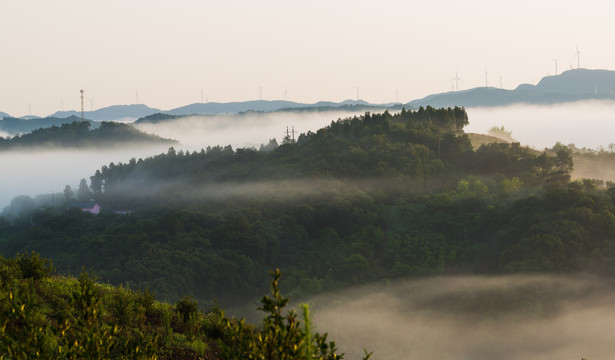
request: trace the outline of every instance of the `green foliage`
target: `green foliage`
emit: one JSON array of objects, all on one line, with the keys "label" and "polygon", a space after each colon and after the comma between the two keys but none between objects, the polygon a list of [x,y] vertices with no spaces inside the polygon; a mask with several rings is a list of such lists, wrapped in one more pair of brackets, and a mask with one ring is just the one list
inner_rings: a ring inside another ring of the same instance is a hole
[{"label": "green foliage", "polygon": [[515,141],[512,137],[512,132],[508,130],[502,125],[503,126],[494,126],[490,128],[487,132],[489,135],[505,140],[509,142],[515,142]]},{"label": "green foliage", "polygon": [[[321,335],[317,333],[312,334],[307,304],[303,306],[304,311],[303,316],[304,322],[303,327],[293,309],[284,315],[283,309],[288,303],[290,299],[281,296],[278,285],[281,274],[277,268],[272,274],[273,280],[271,284],[271,296],[265,296],[261,301],[262,307],[258,308],[267,314],[263,321],[262,327],[258,330],[246,324],[243,319],[239,321],[223,318],[229,333],[229,343],[221,343],[223,358],[228,359],[298,360],[318,359],[335,360],[342,359],[343,354],[336,354],[335,343],[327,340],[327,334]],[[369,359],[371,353],[366,355],[365,360]]]},{"label": "green foliage", "polygon": [[[217,146],[191,153],[174,150],[154,157],[104,166],[92,176],[92,188],[103,207],[135,210],[125,217],[104,212],[97,216],[74,211],[37,210],[32,226],[27,215],[22,223],[0,225],[0,239],[4,239],[3,250],[9,254],[35,249],[61,269],[79,269],[85,263],[108,283],[155,289],[159,295],[175,303],[185,292],[207,307],[214,298],[224,305],[243,305],[266,290],[268,268],[284,268],[290,295],[303,296],[348,286],[397,277],[465,272],[558,271],[583,270],[604,272],[613,267],[615,250],[612,244],[615,189],[605,190],[602,183],[586,180],[568,181],[573,166],[568,149],[560,144],[542,154],[514,144],[485,144],[475,151],[455,124],[467,117],[463,108],[437,109],[429,107],[398,113],[370,114],[338,120],[314,133],[301,134],[295,143],[279,146],[269,152]],[[122,312],[119,305],[116,314],[133,312],[119,323],[135,322],[144,307],[146,318],[162,322],[162,310],[143,304]],[[177,332],[201,326],[190,322],[190,315],[177,315],[174,309],[170,326]]]},{"label": "green foliage", "polygon": [[186,323],[193,317],[198,313],[198,304],[196,300],[191,296],[184,295],[183,297],[176,302],[174,306],[176,310],[180,315],[183,321]]},{"label": "green foliage", "polygon": [[39,254],[32,251],[31,253],[24,252],[22,253],[18,253],[15,258],[5,258],[0,255],[0,280],[2,280],[2,284],[6,284],[15,279],[30,279],[36,281],[44,279],[54,274],[55,270],[50,260],[42,258]]}]

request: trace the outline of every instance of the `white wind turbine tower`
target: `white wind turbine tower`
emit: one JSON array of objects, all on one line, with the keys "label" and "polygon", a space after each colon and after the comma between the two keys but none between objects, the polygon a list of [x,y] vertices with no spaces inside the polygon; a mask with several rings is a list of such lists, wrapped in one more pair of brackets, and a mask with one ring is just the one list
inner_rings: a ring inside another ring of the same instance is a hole
[{"label": "white wind turbine tower", "polygon": [[484,72],[485,78],[485,87],[488,87],[488,73],[486,68],[485,70],[485,74]]},{"label": "white wind turbine tower", "polygon": [[580,67],[580,54],[581,52],[579,50],[577,45],[575,43],[576,50],[575,54],[573,58],[574,61],[575,56],[577,59],[577,69],[581,68]]},{"label": "white wind turbine tower", "polygon": [[259,86],[259,87],[259,99],[262,100],[262,89],[265,87]]},{"label": "white wind turbine tower", "polygon": [[359,95],[359,86],[354,87],[356,88],[356,94],[357,100],[358,102],[360,98]]},{"label": "white wind turbine tower", "polygon": [[459,81],[463,81],[462,79],[458,77],[458,71],[456,71],[455,76],[455,77],[451,79],[452,84],[454,81],[454,89],[457,93],[458,91],[458,85]]},{"label": "white wind turbine tower", "polygon": [[558,61],[560,57],[559,57],[555,59],[550,59],[555,62],[555,76],[559,75],[558,74]]},{"label": "white wind turbine tower", "polygon": [[503,77],[500,75],[499,74],[500,89],[503,89],[503,84],[502,86],[503,80],[502,82]]}]

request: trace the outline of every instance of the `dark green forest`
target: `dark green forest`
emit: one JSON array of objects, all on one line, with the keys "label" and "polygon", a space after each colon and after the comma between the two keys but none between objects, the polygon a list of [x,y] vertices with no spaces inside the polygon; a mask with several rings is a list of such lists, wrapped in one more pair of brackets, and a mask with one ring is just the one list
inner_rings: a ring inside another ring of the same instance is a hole
[{"label": "dark green forest", "polygon": [[58,126],[54,125],[50,127],[36,129],[28,133],[15,136],[11,138],[4,138],[0,136],[0,150],[17,149],[38,149],[104,147],[110,147],[129,144],[142,144],[146,143],[157,144],[173,144],[178,142],[173,140],[165,139],[155,135],[147,134],[137,129],[130,125],[114,122],[102,122],[95,129],[91,129],[92,123],[88,121],[74,121],[71,123],[65,123]]},{"label": "dark green forest", "polygon": [[302,134],[294,141],[288,137],[276,148],[275,141],[259,150],[214,146],[196,152],[170,151],[153,157],[104,166],[90,177],[89,195],[104,208],[98,216],[63,207],[43,207],[0,218],[0,242],[5,256],[33,250],[52,260],[59,272],[77,275],[83,268],[100,276],[100,280],[137,289],[151,288],[162,298],[173,302],[187,294],[203,304],[242,305],[250,302],[267,289],[269,269],[281,268],[290,296],[301,297],[354,285],[389,279],[440,274],[484,274],[587,271],[611,275],[615,265],[615,186],[592,180],[570,181],[570,174],[574,166],[570,148],[558,144],[542,154],[514,143],[486,144],[474,150],[463,130],[469,120],[464,108],[423,108],[410,112],[371,114],[338,120],[317,131]]}]

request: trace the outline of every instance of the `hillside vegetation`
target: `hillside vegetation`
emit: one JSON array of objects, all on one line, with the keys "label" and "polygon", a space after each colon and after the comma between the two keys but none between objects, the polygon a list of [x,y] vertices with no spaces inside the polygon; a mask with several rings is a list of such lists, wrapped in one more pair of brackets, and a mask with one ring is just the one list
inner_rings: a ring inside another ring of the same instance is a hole
[{"label": "hillside vegetation", "polygon": [[[76,210],[47,208],[17,213],[0,221],[0,240],[5,254],[34,250],[51,259],[62,272],[76,271],[84,266],[112,284],[126,284],[135,289],[153,288],[164,300],[175,301],[187,293],[203,304],[244,305],[267,288],[269,269],[281,268],[292,296],[302,296],[384,279],[452,273],[496,273],[589,271],[609,274],[614,269],[615,191],[611,185],[589,180],[569,181],[573,165],[570,148],[559,145],[542,154],[513,143],[488,143],[474,150],[467,135],[461,130],[469,121],[463,108],[436,109],[430,107],[396,113],[371,114],[335,121],[325,128],[286,140],[272,151],[215,147],[192,153],[173,150],[154,157],[105,166],[92,175],[89,193],[104,209],[98,216]],[[128,210],[128,215],[115,214],[116,209]]]},{"label": "hillside vegetation", "polygon": [[294,310],[283,312],[290,299],[281,296],[278,285],[281,275],[279,271],[272,272],[271,297],[266,296],[261,300],[263,310],[267,315],[258,327],[226,316],[221,309],[213,309],[207,312],[199,310],[197,302],[191,297],[184,296],[173,305],[156,301],[153,293],[148,290],[138,291],[98,283],[96,277],[83,272],[78,278],[54,275],[54,269],[50,262],[33,253],[19,255],[13,259],[0,258],[0,359],[236,359],[257,358],[287,360],[312,359],[341,360],[344,354],[336,354],[335,343],[327,340],[327,336],[312,332],[307,304],[303,306],[303,317],[299,320]]}]

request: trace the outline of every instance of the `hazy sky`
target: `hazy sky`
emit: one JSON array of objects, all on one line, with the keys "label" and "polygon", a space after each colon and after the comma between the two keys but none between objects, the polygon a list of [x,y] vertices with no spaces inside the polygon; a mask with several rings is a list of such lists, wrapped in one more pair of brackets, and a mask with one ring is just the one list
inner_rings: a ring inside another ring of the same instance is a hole
[{"label": "hazy sky", "polygon": [[0,0],[0,110],[18,116],[31,114],[44,116],[61,109],[63,100],[64,110],[79,109],[79,89],[85,89],[94,109],[111,105],[136,103],[136,91],[140,102],[163,110],[201,101],[201,88],[207,100],[221,102],[259,99],[259,86],[264,100],[283,99],[287,90],[288,100],[306,102],[355,98],[358,85],[361,99],[372,102],[394,102],[398,93],[402,102],[451,89],[451,80],[458,69],[461,89],[485,85],[485,68],[490,86],[499,86],[501,75],[504,88],[513,88],[523,82],[535,83],[543,76],[555,73],[555,57],[560,72],[574,65],[575,44],[579,46],[581,67],[609,69],[615,62],[613,44],[615,3],[602,0],[574,1],[521,0],[513,2],[479,0],[379,1],[336,0],[292,1],[197,1],[111,0],[101,1],[69,0]]}]

